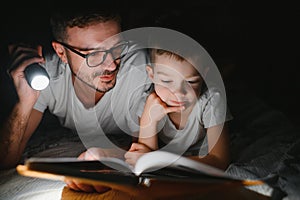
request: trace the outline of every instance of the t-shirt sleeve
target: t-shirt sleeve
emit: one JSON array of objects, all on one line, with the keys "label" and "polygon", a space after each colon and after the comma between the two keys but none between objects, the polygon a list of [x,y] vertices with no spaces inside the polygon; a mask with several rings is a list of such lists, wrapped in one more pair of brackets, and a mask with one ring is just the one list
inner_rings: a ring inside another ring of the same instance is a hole
[{"label": "t-shirt sleeve", "polygon": [[43,112],[45,111],[48,105],[47,104],[47,103],[49,99],[48,95],[47,95],[49,91],[48,90],[47,88],[42,91],[41,92],[39,97],[37,101],[34,106],[34,109],[39,110],[37,111]]},{"label": "t-shirt sleeve", "polygon": [[208,91],[201,99],[202,114],[200,121],[202,121],[204,128],[208,128],[225,122],[230,120],[233,119],[226,102],[226,97],[222,96],[220,92],[216,91]]},{"label": "t-shirt sleeve", "polygon": [[[123,65],[121,70],[118,75],[121,76],[126,76],[126,80],[128,80],[127,87],[127,92],[125,92],[130,94],[129,107],[127,117],[127,123],[131,131],[135,132],[139,130],[139,122],[138,120],[142,113],[144,109],[144,105],[149,91],[151,87],[152,82],[148,75],[146,70],[146,66],[148,63],[148,55],[146,49],[138,49],[138,46],[133,45],[131,50],[127,57],[123,59]],[[126,87],[124,83],[123,88]]]}]

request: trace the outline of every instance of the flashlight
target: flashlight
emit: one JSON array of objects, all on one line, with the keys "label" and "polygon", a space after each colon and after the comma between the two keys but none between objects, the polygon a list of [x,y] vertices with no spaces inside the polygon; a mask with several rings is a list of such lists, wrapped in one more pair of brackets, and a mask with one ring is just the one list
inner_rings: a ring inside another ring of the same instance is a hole
[{"label": "flashlight", "polygon": [[42,66],[37,63],[34,63],[26,67],[24,71],[25,77],[28,83],[33,89],[37,90],[41,90],[45,89],[48,86],[50,78],[46,70]]}]

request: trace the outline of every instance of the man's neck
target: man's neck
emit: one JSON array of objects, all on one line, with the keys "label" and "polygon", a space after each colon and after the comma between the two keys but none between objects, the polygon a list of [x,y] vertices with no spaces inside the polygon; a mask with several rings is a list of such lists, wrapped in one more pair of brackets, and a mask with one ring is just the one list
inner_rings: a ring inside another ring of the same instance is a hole
[{"label": "man's neck", "polygon": [[85,84],[81,81],[74,81],[76,78],[73,76],[73,85],[75,93],[77,97],[81,102],[84,106],[86,108],[90,108],[95,106],[100,100],[103,96],[104,96],[105,92],[101,92],[96,90]]}]

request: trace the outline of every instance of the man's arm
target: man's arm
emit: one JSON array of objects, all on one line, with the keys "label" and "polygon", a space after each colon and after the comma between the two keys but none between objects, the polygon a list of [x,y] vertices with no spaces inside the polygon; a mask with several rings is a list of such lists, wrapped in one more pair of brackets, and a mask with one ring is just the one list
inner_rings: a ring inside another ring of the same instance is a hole
[{"label": "man's arm", "polygon": [[17,103],[14,108],[12,112],[6,121],[2,126],[0,130],[0,167],[1,169],[14,167],[19,161],[22,155],[28,141],[34,131],[37,127],[41,120],[43,115],[43,113],[33,109],[27,108],[19,103]]},{"label": "man's arm", "polygon": [[40,92],[32,89],[28,84],[25,78],[24,71],[27,66],[33,63],[37,63],[44,62],[44,58],[42,56],[42,47],[33,48],[22,46],[14,45],[10,45],[8,49],[12,59],[10,64],[9,73],[12,79],[18,96],[18,100],[8,118],[2,125],[0,129],[0,169],[13,167],[17,164],[20,159],[28,140],[40,122],[42,118],[42,113],[38,111],[33,109],[33,107],[37,100]]}]

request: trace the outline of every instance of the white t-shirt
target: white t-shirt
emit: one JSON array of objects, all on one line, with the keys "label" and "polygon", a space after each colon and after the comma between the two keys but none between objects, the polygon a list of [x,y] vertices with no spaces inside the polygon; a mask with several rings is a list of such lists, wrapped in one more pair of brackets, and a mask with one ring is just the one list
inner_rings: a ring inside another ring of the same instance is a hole
[{"label": "white t-shirt", "polygon": [[[98,103],[93,108],[86,109],[77,97],[74,90],[72,82],[72,75],[69,66],[61,61],[56,54],[50,56],[46,56],[46,62],[45,67],[50,76],[50,85],[44,90],[42,90],[39,98],[34,107],[37,110],[44,112],[47,107],[51,113],[57,116],[61,124],[66,127],[76,130],[82,140],[86,146],[101,146],[105,138],[103,134],[116,135],[123,133],[131,134],[138,131],[139,127],[138,122],[138,118],[136,113],[140,102],[144,100],[141,96],[149,87],[151,82],[146,72],[145,67],[148,62],[148,56],[146,50],[140,49],[134,53],[128,53],[121,61],[121,65],[117,77],[117,81],[115,87],[106,93]],[[134,49],[138,49],[136,45],[132,45],[128,52]]]},{"label": "white t-shirt", "polygon": [[171,151],[178,154],[193,155],[206,155],[208,152],[206,129],[213,126],[224,123],[224,122],[232,119],[232,116],[229,111],[226,104],[226,100],[216,88],[211,88],[203,93],[198,100],[189,116],[186,124],[184,128],[180,130],[177,129],[169,118],[170,117],[166,116],[159,122],[158,129],[159,146],[161,150]]}]

